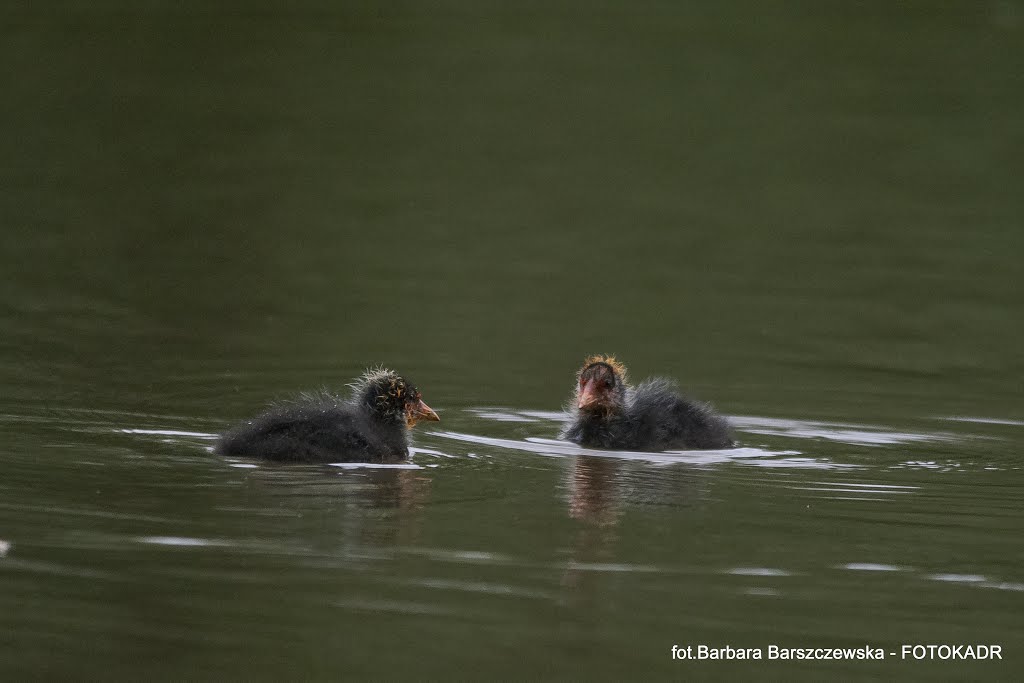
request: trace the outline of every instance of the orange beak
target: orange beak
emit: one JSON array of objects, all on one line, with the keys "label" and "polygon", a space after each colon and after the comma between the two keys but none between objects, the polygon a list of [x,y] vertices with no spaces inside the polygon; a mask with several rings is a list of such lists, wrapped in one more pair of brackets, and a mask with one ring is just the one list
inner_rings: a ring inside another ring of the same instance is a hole
[{"label": "orange beak", "polygon": [[406,410],[406,417],[407,427],[412,428],[418,422],[423,420],[430,421],[439,421],[439,418],[435,411],[428,406],[420,399],[409,405]]},{"label": "orange beak", "polygon": [[583,385],[579,394],[578,403],[578,408],[582,410],[596,404],[601,402],[599,393],[596,387],[596,383],[592,381],[587,381]]}]

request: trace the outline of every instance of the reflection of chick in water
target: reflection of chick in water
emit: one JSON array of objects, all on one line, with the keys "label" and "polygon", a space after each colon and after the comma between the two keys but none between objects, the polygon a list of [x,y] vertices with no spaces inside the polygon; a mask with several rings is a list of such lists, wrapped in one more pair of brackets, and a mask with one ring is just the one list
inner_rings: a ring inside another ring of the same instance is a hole
[{"label": "reflection of chick in water", "polygon": [[614,525],[617,521],[620,513],[617,482],[620,465],[616,460],[601,457],[579,456],[570,472],[569,483],[569,517],[600,527]]},{"label": "reflection of chick in water", "polygon": [[431,480],[426,470],[397,468],[360,468],[340,470],[330,467],[289,465],[284,467],[270,466],[246,471],[245,481],[251,501],[257,503],[259,512],[303,520],[311,542],[326,555],[357,560],[374,554],[373,549],[416,544],[422,530],[424,509],[431,497]]},{"label": "reflection of chick in water", "polygon": [[608,563],[614,560],[614,547],[617,536],[615,529],[621,515],[621,495],[619,481],[621,462],[610,458],[579,456],[570,470],[568,478],[568,516],[582,523],[574,540],[569,565],[562,579],[562,586],[576,590],[586,590],[591,583],[588,578],[597,573],[578,566],[582,565]]},{"label": "reflection of chick in water", "polygon": [[431,492],[431,479],[421,470],[397,469],[366,470],[365,476],[368,484],[360,493],[366,504],[360,507],[359,514],[362,529],[359,535],[363,544],[386,546],[401,545],[414,545],[421,532],[424,507],[429,500]]},{"label": "reflection of chick in water", "polygon": [[568,566],[562,578],[562,585],[578,594],[573,601],[590,603],[596,593],[602,576],[607,576],[607,572],[588,565],[608,565],[622,562],[617,549],[620,524],[627,506],[634,509],[656,506],[660,509],[676,511],[699,508],[700,501],[709,495],[700,472],[683,467],[653,468],[616,458],[577,456],[566,477],[568,516],[580,523],[573,541]]}]

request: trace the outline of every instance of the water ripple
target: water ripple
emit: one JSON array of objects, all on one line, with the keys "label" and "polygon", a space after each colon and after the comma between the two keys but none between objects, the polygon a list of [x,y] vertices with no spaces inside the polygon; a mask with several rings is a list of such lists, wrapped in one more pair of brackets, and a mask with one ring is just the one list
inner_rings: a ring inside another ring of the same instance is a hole
[{"label": "water ripple", "polygon": [[730,463],[761,467],[832,469],[854,468],[858,465],[836,463],[824,458],[794,457],[799,451],[774,451],[757,448],[738,448],[719,450],[647,452],[641,451],[613,451],[584,448],[569,442],[533,437],[522,440],[496,438],[451,431],[433,431],[430,435],[464,442],[481,444],[494,447],[524,451],[550,457],[586,456],[623,459],[644,462],[655,465],[667,465],[681,463],[702,466]]},{"label": "water ripple", "polygon": [[977,417],[955,416],[938,417],[936,419],[954,422],[960,422],[997,425],[1016,426],[1024,426],[1024,421],[1020,420],[993,418]]},{"label": "water ripple", "polygon": [[793,573],[786,570],[776,568],[756,567],[739,567],[726,570],[722,573],[733,575],[744,576],[782,577],[794,576]]},{"label": "water ripple", "polygon": [[885,446],[918,443],[952,442],[962,438],[953,434],[937,432],[933,433],[925,433],[898,431],[874,426],[838,423],[745,416],[734,416],[729,418],[737,429],[747,433],[805,439],[822,439],[854,445],[877,446]]},{"label": "water ripple", "polygon": [[904,571],[904,568],[898,566],[886,564],[861,562],[853,562],[838,566],[838,568],[854,571],[883,572],[895,572]]}]

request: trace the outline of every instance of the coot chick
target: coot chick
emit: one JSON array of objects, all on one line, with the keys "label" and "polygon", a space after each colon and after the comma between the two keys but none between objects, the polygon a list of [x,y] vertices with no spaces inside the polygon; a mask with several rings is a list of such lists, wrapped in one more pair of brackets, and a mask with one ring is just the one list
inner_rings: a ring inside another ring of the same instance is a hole
[{"label": "coot chick", "polygon": [[291,462],[395,462],[408,458],[407,430],[422,420],[439,421],[437,414],[423,402],[420,391],[401,376],[390,370],[380,368],[367,371],[353,384],[352,396],[346,399],[324,391],[314,394],[305,394],[295,401],[275,406],[253,419],[237,426],[223,435],[215,446],[215,452],[223,455],[252,457]]},{"label": "coot chick", "polygon": [[561,433],[563,438],[588,447],[656,451],[674,449],[716,449],[733,447],[734,443],[728,421],[715,413],[709,405],[691,400],[680,395],[674,381],[662,378],[648,379],[633,389],[626,381],[627,369],[613,357],[598,355],[587,358],[578,373],[574,396],[567,408],[574,418]]}]

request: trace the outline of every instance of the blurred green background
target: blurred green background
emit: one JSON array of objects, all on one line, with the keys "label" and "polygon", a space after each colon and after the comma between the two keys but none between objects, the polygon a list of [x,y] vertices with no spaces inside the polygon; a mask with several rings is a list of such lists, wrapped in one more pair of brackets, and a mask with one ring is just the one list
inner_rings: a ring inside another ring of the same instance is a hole
[{"label": "blurred green background", "polygon": [[51,360],[87,356],[91,364],[160,383],[175,368],[222,358],[226,369],[265,367],[269,355],[338,367],[339,381],[370,361],[398,363],[423,384],[471,401],[555,403],[579,357],[594,351],[617,351],[645,371],[671,373],[746,409],[779,402],[809,411],[845,387],[899,396],[941,393],[944,411],[978,405],[996,411],[1022,372],[1020,271],[1024,124],[1023,8],[1017,3],[519,3],[292,3],[150,3],[15,3],[4,12],[3,62],[7,64],[1,140],[4,272],[18,332],[55,347]]}]

